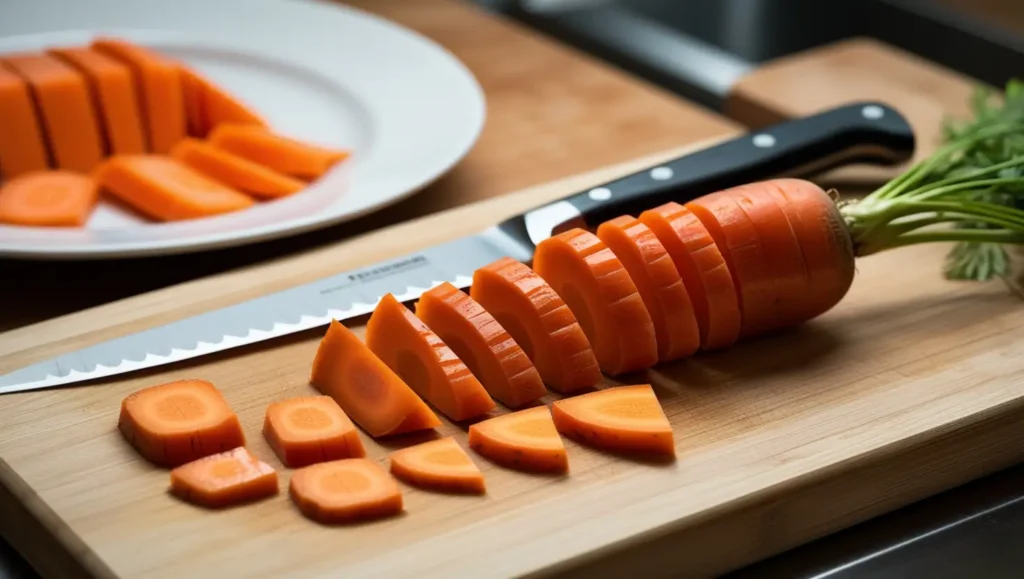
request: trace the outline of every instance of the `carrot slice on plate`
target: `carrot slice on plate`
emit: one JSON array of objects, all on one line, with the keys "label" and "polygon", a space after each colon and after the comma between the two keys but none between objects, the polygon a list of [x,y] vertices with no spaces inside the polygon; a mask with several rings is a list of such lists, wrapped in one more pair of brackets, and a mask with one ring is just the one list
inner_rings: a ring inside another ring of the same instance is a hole
[{"label": "carrot slice on plate", "polygon": [[421,295],[416,305],[416,314],[465,364],[479,380],[492,397],[511,408],[518,408],[537,400],[545,394],[546,390],[539,374],[527,355],[503,327],[482,307],[468,295],[451,284],[444,282]]},{"label": "carrot slice on plate", "polygon": [[331,524],[373,520],[400,514],[404,509],[401,491],[394,477],[375,462],[365,458],[350,458],[315,464],[296,470],[291,477],[289,491],[293,501],[305,516],[320,523]]},{"label": "carrot slice on plate", "polygon": [[274,133],[265,128],[259,126],[222,123],[210,132],[208,140],[216,146],[281,173],[302,179],[314,179],[320,177],[335,165],[349,156],[348,151],[329,148],[308,143]]},{"label": "carrot slice on plate", "polygon": [[492,418],[470,425],[468,433],[468,443],[471,449],[492,461],[508,468],[530,472],[565,473],[569,470],[568,460],[564,445],[552,419],[552,414],[547,406],[537,406]]},{"label": "carrot slice on plate", "polygon": [[217,85],[197,71],[184,66],[179,66],[182,81],[188,129],[188,134],[195,137],[206,137],[211,130],[222,123],[253,125],[259,127],[267,127],[266,121],[249,106],[237,97]]},{"label": "carrot slice on plate", "polygon": [[455,353],[422,321],[389,293],[380,300],[366,325],[366,345],[375,354],[419,395],[452,420],[461,421],[484,415],[497,407],[485,388]]},{"label": "carrot slice on plate", "polygon": [[379,358],[350,330],[333,319],[318,347],[312,366],[311,382],[321,392],[334,398],[349,417],[372,436],[379,437],[435,428],[441,424],[439,418],[407,384]]},{"label": "carrot slice on plate", "polygon": [[148,387],[134,392],[123,399],[118,422],[118,428],[127,441],[146,459],[157,465],[174,467],[207,456],[245,445],[245,437],[238,418],[218,389],[209,381],[193,379],[175,381]]},{"label": "carrot slice on plate", "polygon": [[398,478],[412,485],[429,490],[477,494],[486,493],[484,476],[472,459],[452,437],[446,437],[391,452],[391,473]]},{"label": "carrot slice on plate", "polygon": [[261,461],[242,446],[228,451],[200,458],[175,468],[170,472],[170,489],[173,494],[188,502],[210,508],[220,508],[250,502],[275,495],[279,490],[277,473],[271,466]]},{"label": "carrot slice on plate", "polygon": [[284,197],[299,191],[306,187],[305,183],[294,178],[284,175],[241,157],[194,138],[185,138],[172,148],[170,155],[184,164],[225,185],[261,199]]},{"label": "carrot slice on plate", "polygon": [[0,223],[4,223],[33,226],[80,226],[85,224],[94,209],[98,196],[96,182],[88,176],[68,171],[37,171],[22,174],[8,181],[0,187]]},{"label": "carrot slice on plate", "polygon": [[328,395],[296,397],[271,403],[266,409],[263,431],[264,436],[271,448],[286,467],[296,468],[333,460],[366,456],[365,449],[354,425],[334,399]]},{"label": "carrot slice on plate", "polygon": [[0,179],[6,180],[28,172],[42,171],[49,168],[48,152],[44,133],[30,89],[25,80],[4,66],[0,66],[0,146]]},{"label": "carrot slice on plate", "polygon": [[675,457],[675,448],[672,428],[650,384],[615,387],[556,401],[552,404],[552,414],[555,426],[559,432],[574,439],[606,450]]}]

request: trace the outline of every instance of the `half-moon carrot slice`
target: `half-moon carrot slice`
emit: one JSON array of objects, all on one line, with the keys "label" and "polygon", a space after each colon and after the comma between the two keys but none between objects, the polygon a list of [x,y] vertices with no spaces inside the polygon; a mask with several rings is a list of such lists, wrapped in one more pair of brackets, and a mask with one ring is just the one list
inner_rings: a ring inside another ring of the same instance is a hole
[{"label": "half-moon carrot slice", "polygon": [[302,396],[274,402],[267,406],[262,433],[271,448],[286,467],[297,468],[316,463],[346,458],[364,457],[366,453],[358,432],[352,422],[333,398],[324,396]]},{"label": "half-moon carrot slice", "polygon": [[185,66],[179,66],[182,82],[188,128],[188,134],[195,137],[206,137],[208,133],[221,123],[245,124],[266,128],[267,122],[249,106],[242,102],[239,98],[220,87],[198,72]]},{"label": "half-moon carrot slice", "polygon": [[670,202],[661,206],[645,211],[639,216],[639,220],[650,228],[669,253],[690,296],[700,331],[703,349],[714,349],[730,346],[738,339],[741,327],[741,319],[737,292],[730,272],[723,256],[706,228],[690,210],[674,202]]},{"label": "half-moon carrot slice", "polygon": [[468,433],[468,443],[471,449],[488,459],[507,468],[531,472],[564,473],[569,469],[567,454],[560,436],[553,422],[551,412],[547,406],[537,406],[492,418],[470,425]]},{"label": "half-moon carrot slice", "polygon": [[204,141],[193,138],[184,138],[171,149],[171,156],[194,169],[223,184],[258,198],[277,198],[286,196],[299,191],[306,187],[306,183],[280,173],[214,146]]},{"label": "half-moon carrot slice", "polygon": [[398,478],[412,485],[430,490],[479,494],[486,493],[484,476],[472,459],[452,437],[446,437],[391,452],[391,473]]},{"label": "half-moon carrot slice", "polygon": [[566,393],[594,387],[601,379],[601,372],[591,345],[571,310],[546,281],[526,265],[507,256],[475,271],[469,294],[507,330],[535,365],[543,381],[555,390]]},{"label": "half-moon carrot slice", "polygon": [[175,468],[170,472],[170,492],[188,502],[211,508],[218,508],[247,503],[278,494],[279,489],[277,473],[271,466],[261,461],[242,446],[228,451],[200,458]]},{"label": "half-moon carrot slice", "polygon": [[13,224],[35,226],[80,226],[86,223],[94,208],[98,197],[96,182],[89,177],[75,172],[55,170],[24,173],[6,182],[0,189],[0,222]]},{"label": "half-moon carrot slice", "polygon": [[669,254],[652,231],[644,224],[632,216],[624,215],[602,223],[598,228],[597,235],[619,259],[636,286],[651,316],[657,337],[659,357],[660,361],[669,361],[693,354],[700,347],[700,335],[690,298],[679,274]]},{"label": "half-moon carrot slice", "polygon": [[416,305],[416,314],[465,364],[484,386],[491,396],[509,408],[518,408],[537,400],[546,394],[546,389],[537,370],[524,351],[494,317],[468,295],[451,284],[445,282],[422,294]]},{"label": "half-moon carrot slice", "polygon": [[349,156],[349,152],[316,145],[274,133],[267,129],[259,126],[222,123],[210,132],[208,140],[218,147],[284,174],[308,180],[320,177],[335,165]]},{"label": "half-moon carrot slice", "polygon": [[123,398],[117,427],[127,441],[146,459],[157,465],[173,467],[207,456],[245,445],[245,437],[237,416],[213,384],[204,380],[181,380],[143,388]]},{"label": "half-moon carrot slice", "polygon": [[552,405],[552,414],[555,426],[559,432],[571,438],[605,450],[653,455],[676,456],[672,428],[651,386],[647,384],[616,387],[555,401]]},{"label": "half-moon carrot slice", "polygon": [[619,259],[597,236],[583,229],[574,228],[544,240],[539,244],[535,253],[533,268],[564,300],[578,320],[592,347],[602,370],[612,376],[653,366],[658,360],[658,349],[655,330],[651,317],[633,281]]},{"label": "half-moon carrot slice", "polygon": [[6,180],[28,172],[42,171],[49,168],[48,152],[43,128],[27,82],[0,63],[0,142],[0,180]]},{"label": "half-moon carrot slice", "polygon": [[374,437],[432,429],[442,424],[437,416],[407,384],[382,361],[351,331],[333,319],[318,347],[312,366],[311,383],[321,392],[332,397],[352,420]]},{"label": "half-moon carrot slice", "polygon": [[452,420],[461,421],[483,415],[496,408],[496,404],[476,377],[455,353],[422,321],[389,293],[380,300],[366,325],[366,344],[385,364],[401,377],[410,388]]},{"label": "half-moon carrot slice", "polygon": [[352,458],[314,464],[297,470],[292,475],[289,487],[290,496],[301,512],[308,518],[326,524],[345,523],[378,519],[399,514],[404,510],[402,494],[395,478],[375,462],[365,458]]}]

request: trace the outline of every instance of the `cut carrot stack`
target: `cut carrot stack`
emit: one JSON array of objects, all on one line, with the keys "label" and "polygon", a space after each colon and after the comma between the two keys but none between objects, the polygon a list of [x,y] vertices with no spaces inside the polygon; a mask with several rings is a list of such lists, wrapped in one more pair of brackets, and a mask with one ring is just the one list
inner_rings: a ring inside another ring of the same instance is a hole
[{"label": "cut carrot stack", "polygon": [[263,434],[271,448],[286,467],[297,468],[316,463],[348,458],[362,458],[366,453],[358,432],[352,422],[336,402],[330,396],[303,396],[275,402],[268,405],[265,415]]},{"label": "cut carrot stack", "polygon": [[96,182],[88,176],[68,171],[37,171],[22,174],[8,181],[0,187],[0,223],[34,226],[80,226],[86,223],[94,208],[98,197]]},{"label": "cut carrot stack", "polygon": [[188,134],[194,137],[205,137],[217,126],[224,123],[266,127],[267,123],[262,117],[236,97],[219,87],[196,71],[184,66],[180,66],[188,130]]},{"label": "cut carrot stack", "polygon": [[326,524],[344,523],[370,520],[393,516],[401,513],[404,509],[402,496],[396,480],[376,462],[363,458],[351,458],[311,465],[295,471],[290,482],[290,495],[301,512],[310,519]]},{"label": "cut carrot stack", "polygon": [[412,485],[429,490],[448,492],[479,494],[485,493],[485,482],[483,474],[461,446],[452,437],[445,437],[392,452],[390,456],[391,464],[391,473],[398,478]]},{"label": "cut carrot stack", "polygon": [[49,166],[48,153],[44,132],[37,115],[30,88],[23,78],[4,66],[0,63],[0,128],[0,180],[7,180],[28,172],[45,171]]},{"label": "cut carrot stack", "polygon": [[555,426],[559,432],[571,438],[605,450],[671,457],[676,456],[672,429],[650,384],[616,387],[555,401],[552,405],[552,414]]},{"label": "cut carrot stack", "polygon": [[492,461],[507,468],[531,472],[554,473],[567,473],[569,468],[567,456],[564,445],[554,424],[551,412],[547,406],[538,406],[489,419],[470,425],[468,433],[468,442],[471,449]]},{"label": "cut carrot stack", "polygon": [[170,474],[170,489],[173,494],[188,502],[211,508],[218,508],[246,503],[265,498],[277,494],[279,490],[277,473],[271,466],[261,461],[242,446],[231,450],[197,459],[173,469]]},{"label": "cut carrot stack", "polygon": [[290,195],[303,189],[307,185],[301,181],[276,172],[249,160],[218,148],[204,141],[192,138],[187,138],[178,142],[171,150],[171,156],[179,161],[212,179],[225,185],[261,199],[277,198]]},{"label": "cut carrot stack", "polygon": [[348,157],[348,152],[315,145],[276,134],[265,128],[257,126],[222,123],[212,130],[208,137],[209,141],[218,147],[285,175],[307,180],[319,178],[338,163]]}]

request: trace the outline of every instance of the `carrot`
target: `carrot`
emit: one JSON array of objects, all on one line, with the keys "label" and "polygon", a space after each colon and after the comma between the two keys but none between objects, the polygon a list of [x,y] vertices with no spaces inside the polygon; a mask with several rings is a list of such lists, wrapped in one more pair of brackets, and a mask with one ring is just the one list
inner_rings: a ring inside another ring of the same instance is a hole
[{"label": "carrot", "polygon": [[555,401],[552,405],[552,414],[555,427],[561,433],[571,438],[605,450],[664,456],[676,456],[672,429],[650,384],[616,387]]},{"label": "carrot", "polygon": [[30,89],[26,81],[5,66],[0,66],[0,135],[0,180],[7,180],[25,173],[46,170],[49,166],[48,153],[44,135]]},{"label": "carrot", "polygon": [[326,524],[345,523],[370,520],[399,515],[404,509],[402,496],[396,480],[377,463],[365,458],[351,458],[315,464],[296,470],[291,477],[289,491],[293,501],[305,516],[315,521]]},{"label": "carrot", "polygon": [[457,442],[451,437],[446,437],[391,452],[391,473],[398,478],[412,485],[429,490],[478,494],[486,493],[484,476],[477,466]]},{"label": "carrot", "polygon": [[597,230],[597,235],[622,263],[638,290],[652,318],[656,336],[660,361],[669,361],[693,354],[700,347],[700,335],[691,301],[679,273],[667,251],[652,231],[633,216],[623,215],[601,224]]},{"label": "carrot", "polygon": [[96,181],[87,176],[72,172],[56,170],[24,173],[6,182],[0,189],[0,222],[28,226],[80,226],[86,223],[94,208],[98,197]]},{"label": "carrot", "polygon": [[535,365],[543,381],[557,391],[568,393],[594,387],[601,380],[601,372],[591,345],[571,310],[546,281],[526,265],[507,256],[476,270],[469,293],[513,338]]},{"label": "carrot", "polygon": [[701,348],[710,350],[730,346],[738,340],[741,324],[738,298],[731,274],[719,249],[702,223],[688,208],[673,202],[640,213],[639,220],[650,228],[669,253],[691,299],[701,337]]},{"label": "carrot", "polygon": [[260,127],[267,127],[266,121],[250,107],[196,71],[184,66],[179,66],[183,87],[183,94],[185,102],[188,134],[194,137],[206,137],[210,131],[222,123],[254,125]]},{"label": "carrot", "polygon": [[378,303],[366,326],[366,345],[375,354],[419,395],[455,422],[484,415],[494,409],[496,405],[485,388],[455,353],[422,321],[388,292]]},{"label": "carrot", "polygon": [[85,78],[74,69],[53,57],[41,53],[12,55],[5,58],[6,65],[28,82],[41,115],[48,144],[52,153],[54,168],[83,172],[89,172],[104,157],[100,128]]},{"label": "carrot", "polygon": [[276,471],[269,465],[261,461],[242,446],[228,451],[200,458],[175,468],[170,472],[170,492],[186,501],[210,508],[220,508],[250,502],[278,494],[278,479]]},{"label": "carrot", "polygon": [[82,47],[49,49],[49,53],[76,69],[88,82],[94,108],[99,112],[106,154],[135,154],[147,152],[135,84],[130,69],[122,63],[99,52]]},{"label": "carrot", "polygon": [[192,379],[175,381],[152,386],[133,392],[123,399],[117,426],[127,441],[145,458],[156,465],[174,467],[213,454],[245,445],[245,437],[238,418],[219,391],[209,381]]},{"label": "carrot", "polygon": [[492,418],[470,425],[468,433],[468,443],[471,449],[492,461],[508,468],[532,472],[567,473],[569,468],[567,456],[563,443],[553,422],[551,412],[547,406],[538,406]]},{"label": "carrot", "polygon": [[251,197],[219,183],[167,156],[145,154],[141,155],[120,155],[108,158],[94,171],[94,176],[103,191],[110,194],[151,218],[163,221],[171,221],[197,218],[237,211],[252,206],[255,202]]},{"label": "carrot", "polygon": [[618,258],[597,236],[585,230],[574,228],[544,240],[537,247],[534,258],[534,270],[549,283],[568,305],[578,320],[593,348],[601,368],[604,372],[613,376],[650,367],[658,361],[658,349],[653,321],[634,283]]},{"label": "carrot", "polygon": [[303,182],[279,173],[244,158],[218,148],[206,142],[192,138],[185,138],[177,143],[171,150],[172,157],[213,179],[223,184],[258,198],[275,198],[287,196],[301,190],[306,186]]},{"label": "carrot", "polygon": [[167,154],[175,143],[186,136],[185,105],[179,68],[173,60],[155,51],[123,39],[98,37],[91,43],[91,48],[124,63],[132,69],[138,93],[141,97],[141,111],[144,119],[148,150],[155,153]]},{"label": "carrot", "polygon": [[286,467],[297,468],[316,463],[346,458],[362,457],[366,455],[362,442],[354,425],[337,403],[329,396],[302,396],[270,403],[266,410],[263,428],[263,434],[271,448]]},{"label": "carrot", "polygon": [[258,126],[223,123],[212,130],[208,137],[209,141],[220,148],[246,158],[280,173],[302,179],[314,179],[323,175],[335,165],[349,156],[348,151],[331,149],[304,142],[277,134]]},{"label": "carrot", "polygon": [[351,418],[372,436],[379,437],[435,428],[442,424],[436,415],[405,382],[376,356],[353,332],[333,319],[318,347],[312,366],[311,383],[321,392],[332,397]]},{"label": "carrot", "polygon": [[509,408],[519,408],[537,400],[547,392],[536,368],[522,349],[494,317],[464,292],[445,282],[421,295],[416,305],[416,314],[465,364],[484,386],[491,396]]}]

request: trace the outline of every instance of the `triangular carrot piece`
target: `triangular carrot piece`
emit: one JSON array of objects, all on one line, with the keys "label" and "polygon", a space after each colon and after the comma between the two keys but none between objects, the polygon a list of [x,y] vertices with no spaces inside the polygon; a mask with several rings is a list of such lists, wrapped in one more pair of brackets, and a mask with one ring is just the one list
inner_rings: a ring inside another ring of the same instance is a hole
[{"label": "triangular carrot piece", "polygon": [[217,508],[250,502],[277,494],[279,490],[277,473],[271,466],[261,461],[242,446],[231,450],[197,459],[173,469],[170,474],[170,489],[172,493],[189,502],[206,507]]},{"label": "triangular carrot piece", "polygon": [[250,125],[267,128],[267,122],[249,106],[193,69],[184,66],[180,66],[189,131],[189,135],[195,137],[206,137],[210,131],[222,123]]},{"label": "triangular carrot piece", "polygon": [[272,449],[286,467],[297,468],[320,462],[365,456],[365,450],[355,426],[334,399],[326,396],[301,396],[275,402],[268,405],[265,415],[263,434]]},{"label": "triangular carrot piece", "polygon": [[289,489],[292,500],[306,517],[325,524],[342,523],[371,520],[396,515],[403,511],[403,499],[397,481],[377,463],[365,458],[351,458],[315,464],[296,470],[292,475]]},{"label": "triangular carrot piece", "polygon": [[348,157],[350,152],[316,145],[274,133],[267,129],[259,126],[222,123],[212,130],[207,138],[213,145],[267,167],[280,173],[301,179],[309,180],[319,178],[335,165]]},{"label": "triangular carrot piece", "polygon": [[547,406],[538,406],[478,422],[469,426],[468,439],[470,448],[481,455],[500,465],[513,469],[533,472],[566,473],[569,467],[565,448],[552,419],[552,415]]},{"label": "triangular carrot piece", "polygon": [[552,413],[555,426],[559,432],[574,439],[602,449],[623,452],[631,452],[649,455],[675,456],[674,440],[671,426],[650,384],[615,387],[552,402]]},{"label": "triangular carrot piece", "polygon": [[485,493],[485,482],[483,474],[462,447],[450,436],[398,450],[391,453],[391,473],[410,484],[430,490],[479,494]]}]

